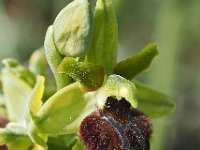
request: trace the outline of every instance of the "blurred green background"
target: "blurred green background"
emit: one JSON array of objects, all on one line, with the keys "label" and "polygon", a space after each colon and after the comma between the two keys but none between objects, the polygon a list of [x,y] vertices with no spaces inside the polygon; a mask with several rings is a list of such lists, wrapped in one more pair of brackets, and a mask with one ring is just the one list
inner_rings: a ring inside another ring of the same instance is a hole
[{"label": "blurred green background", "polygon": [[[154,130],[151,150],[195,150],[200,149],[200,60],[200,0],[153,0],[149,1],[145,0],[114,0],[114,4],[118,20],[119,30],[119,60],[123,59],[141,50],[146,45],[151,42],[158,43],[160,54],[154,61],[151,68],[147,72],[136,78],[148,84],[152,87],[176,99],[177,103],[177,107],[176,112],[166,117],[160,119],[154,120]],[[47,28],[53,21],[60,10],[70,2],[69,0],[0,0],[0,60],[6,57],[16,58],[26,63],[32,52],[36,49],[43,45],[45,35]]]}]

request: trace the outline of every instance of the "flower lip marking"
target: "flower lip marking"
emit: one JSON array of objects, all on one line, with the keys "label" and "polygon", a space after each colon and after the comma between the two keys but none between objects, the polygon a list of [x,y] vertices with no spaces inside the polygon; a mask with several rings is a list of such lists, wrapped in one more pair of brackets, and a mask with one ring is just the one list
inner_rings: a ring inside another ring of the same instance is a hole
[{"label": "flower lip marking", "polygon": [[85,118],[81,124],[80,129],[80,135],[86,145],[88,150],[110,150],[114,149],[119,150],[149,150],[150,148],[149,143],[149,139],[151,135],[152,131],[152,126],[149,118],[142,113],[135,109],[131,107],[130,103],[123,98],[119,101],[112,97],[108,97],[105,105],[103,109],[99,109],[91,114]]}]

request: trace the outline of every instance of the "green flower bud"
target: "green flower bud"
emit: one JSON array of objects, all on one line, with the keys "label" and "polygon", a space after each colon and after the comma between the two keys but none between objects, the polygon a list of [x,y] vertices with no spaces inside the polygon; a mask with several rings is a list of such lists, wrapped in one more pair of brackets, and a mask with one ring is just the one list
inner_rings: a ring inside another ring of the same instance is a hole
[{"label": "green flower bud", "polygon": [[60,53],[61,55],[73,57],[79,57],[85,54],[90,47],[91,43],[93,27],[93,14],[92,10],[94,6],[92,5],[94,2],[90,3],[86,0],[74,0],[74,1],[65,7],[58,15],[53,25],[53,32],[54,42],[57,49]]}]

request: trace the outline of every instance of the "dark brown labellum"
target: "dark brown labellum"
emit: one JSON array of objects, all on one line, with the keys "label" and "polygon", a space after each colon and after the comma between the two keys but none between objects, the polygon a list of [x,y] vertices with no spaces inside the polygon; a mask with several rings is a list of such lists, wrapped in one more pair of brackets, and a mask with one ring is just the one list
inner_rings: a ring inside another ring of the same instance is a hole
[{"label": "dark brown labellum", "polygon": [[0,145],[0,150],[8,150],[7,146],[6,145],[2,145],[1,147]]},{"label": "dark brown labellum", "polygon": [[150,150],[149,141],[152,131],[152,127],[151,122],[147,116],[135,109],[131,107],[130,103],[123,98],[119,102],[115,98],[109,97],[103,110],[98,110],[94,112],[85,118],[82,122],[80,128],[80,135],[86,146],[88,150]]}]

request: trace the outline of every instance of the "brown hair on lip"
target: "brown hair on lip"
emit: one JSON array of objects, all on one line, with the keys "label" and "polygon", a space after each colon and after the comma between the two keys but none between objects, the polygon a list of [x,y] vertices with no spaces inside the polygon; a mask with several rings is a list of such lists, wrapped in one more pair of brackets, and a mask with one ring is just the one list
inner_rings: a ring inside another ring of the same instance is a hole
[{"label": "brown hair on lip", "polygon": [[112,149],[119,150],[149,150],[150,148],[149,143],[149,139],[151,135],[152,131],[152,125],[150,119],[145,115],[141,112],[131,107],[130,103],[123,98],[119,101],[112,97],[108,97],[105,107],[101,110],[97,110],[89,115],[83,120],[81,124],[79,133],[88,150],[114,150]]}]

